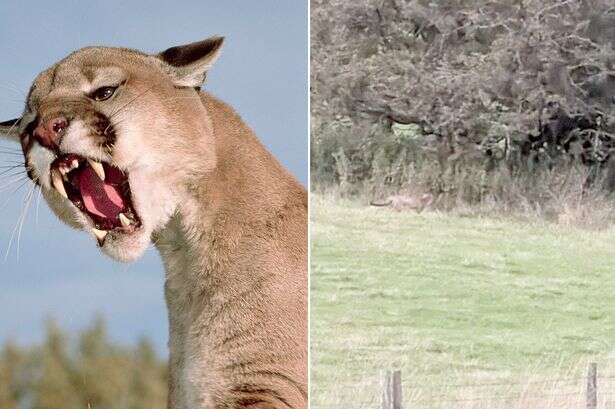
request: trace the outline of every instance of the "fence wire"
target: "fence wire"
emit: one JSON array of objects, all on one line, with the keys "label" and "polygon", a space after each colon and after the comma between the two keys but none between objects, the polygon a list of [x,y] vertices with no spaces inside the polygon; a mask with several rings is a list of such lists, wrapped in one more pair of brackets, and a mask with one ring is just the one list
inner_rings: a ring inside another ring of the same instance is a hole
[{"label": "fence wire", "polygon": [[[590,375],[585,376],[573,376],[521,381],[475,382],[467,383],[461,382],[441,383],[419,382],[415,379],[406,382],[402,380],[403,402],[411,408],[414,403],[450,404],[468,402],[484,403],[499,402],[527,401],[569,399],[579,403],[588,399],[588,387]],[[370,382],[352,385],[337,385],[336,388],[343,390],[342,394],[354,399],[357,408],[382,408],[383,394],[382,386]],[[605,404],[610,404],[615,396],[615,373],[595,374],[595,379],[597,408],[603,408]],[[461,395],[471,395],[472,393],[478,396],[455,397]],[[364,399],[366,393],[372,399]],[[367,392],[371,389],[374,393]]]}]

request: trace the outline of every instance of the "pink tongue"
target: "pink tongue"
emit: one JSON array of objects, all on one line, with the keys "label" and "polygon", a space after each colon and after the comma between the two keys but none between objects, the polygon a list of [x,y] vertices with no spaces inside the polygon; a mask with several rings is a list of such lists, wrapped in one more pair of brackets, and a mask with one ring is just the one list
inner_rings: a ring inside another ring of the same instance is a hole
[{"label": "pink tongue", "polygon": [[91,167],[86,167],[79,175],[79,187],[85,207],[91,213],[104,218],[116,219],[118,215],[124,208],[124,202],[121,195],[116,187],[106,183],[101,180]]}]

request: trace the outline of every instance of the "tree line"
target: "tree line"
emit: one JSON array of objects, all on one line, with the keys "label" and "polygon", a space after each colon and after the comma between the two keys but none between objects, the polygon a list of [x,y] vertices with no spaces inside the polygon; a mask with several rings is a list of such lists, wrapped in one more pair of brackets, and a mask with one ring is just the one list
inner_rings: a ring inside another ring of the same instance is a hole
[{"label": "tree line", "polygon": [[143,337],[134,347],[116,345],[108,338],[104,321],[99,318],[75,337],[70,337],[53,321],[48,321],[45,340],[39,345],[23,347],[9,341],[4,344],[0,352],[0,409],[166,409],[167,379],[167,365],[156,354],[150,341]]},{"label": "tree line", "polygon": [[530,201],[544,202],[575,188],[582,195],[593,189],[608,193],[615,190],[614,115],[615,91],[615,5],[609,0],[515,0],[511,1],[461,0],[438,2],[427,0],[363,0],[355,2],[312,0],[311,43],[311,88],[312,130],[311,161],[312,183],[316,187],[336,186],[348,194],[361,193],[376,194],[383,185],[391,190],[405,188],[431,192],[450,204],[491,200],[509,204],[519,193]]}]

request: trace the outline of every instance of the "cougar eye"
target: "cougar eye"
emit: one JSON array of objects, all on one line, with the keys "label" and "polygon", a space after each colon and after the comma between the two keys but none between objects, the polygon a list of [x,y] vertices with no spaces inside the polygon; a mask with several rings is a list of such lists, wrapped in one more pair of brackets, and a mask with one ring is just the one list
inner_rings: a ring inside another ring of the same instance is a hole
[{"label": "cougar eye", "polygon": [[117,87],[101,87],[90,94],[90,98],[91,98],[97,101],[103,101],[109,99],[114,94]]}]

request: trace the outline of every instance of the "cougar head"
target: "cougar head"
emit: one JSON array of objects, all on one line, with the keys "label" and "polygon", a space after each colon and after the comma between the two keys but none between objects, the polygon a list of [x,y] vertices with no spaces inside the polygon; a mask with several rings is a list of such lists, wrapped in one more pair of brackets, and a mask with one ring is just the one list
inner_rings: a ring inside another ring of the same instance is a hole
[{"label": "cougar head", "polygon": [[39,186],[48,204],[60,219],[72,226],[92,233],[104,253],[120,261],[130,261],[139,257],[149,245],[152,233],[164,226],[175,211],[188,178],[197,178],[216,166],[215,148],[210,121],[199,92],[208,71],[218,56],[223,42],[222,37],[214,37],[203,41],[168,49],[158,54],[148,54],[124,48],[90,47],[76,51],[40,74],[31,87],[22,117],[0,123],[0,134],[21,144],[29,177]]}]

